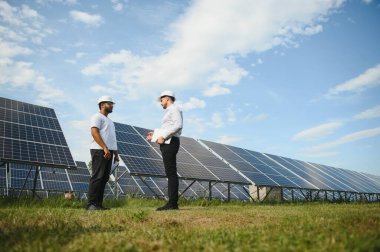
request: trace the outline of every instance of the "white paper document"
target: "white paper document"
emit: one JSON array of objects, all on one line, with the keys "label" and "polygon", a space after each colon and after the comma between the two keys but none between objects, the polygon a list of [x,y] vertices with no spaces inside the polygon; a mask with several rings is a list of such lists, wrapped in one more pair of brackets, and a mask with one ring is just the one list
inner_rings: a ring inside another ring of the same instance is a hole
[{"label": "white paper document", "polygon": [[114,161],[111,168],[111,174],[116,168],[117,167],[119,166],[119,161]]},{"label": "white paper document", "polygon": [[[151,142],[155,142],[157,141],[159,137],[163,136],[163,130],[161,129],[155,129],[152,137]],[[171,138],[170,138],[166,140],[165,143],[166,144],[170,144]]]}]

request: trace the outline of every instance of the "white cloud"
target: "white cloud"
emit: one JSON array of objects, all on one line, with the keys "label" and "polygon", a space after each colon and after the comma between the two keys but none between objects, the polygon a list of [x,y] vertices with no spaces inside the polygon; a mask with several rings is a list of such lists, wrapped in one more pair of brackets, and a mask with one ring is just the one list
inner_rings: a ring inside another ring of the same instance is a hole
[{"label": "white cloud", "polygon": [[378,128],[374,128],[360,131],[349,134],[342,137],[335,141],[333,141],[325,143],[310,147],[307,148],[307,150],[312,151],[317,151],[325,149],[327,149],[340,145],[356,141],[367,138],[374,137],[380,134],[380,127],[376,127]]},{"label": "white cloud", "polygon": [[71,12],[70,10],[70,17],[75,21],[81,22],[86,24],[90,26],[97,26],[101,25],[104,22],[103,17],[97,14],[89,14],[89,13],[76,10],[72,10]]},{"label": "white cloud", "polygon": [[10,58],[21,55],[29,55],[33,53],[33,51],[28,48],[19,46],[19,45],[9,42],[1,41],[1,38],[0,41],[0,58]]},{"label": "white cloud", "polygon": [[77,65],[77,61],[73,59],[65,59],[64,62],[75,65],[76,63]]},{"label": "white cloud", "polygon": [[354,116],[354,119],[368,119],[380,117],[380,105],[379,105],[369,109],[368,109]]},{"label": "white cloud", "polygon": [[220,113],[216,112],[217,113],[213,113],[211,120],[211,126],[215,128],[219,128],[223,126],[224,124],[222,117],[222,115]]},{"label": "white cloud", "polygon": [[223,144],[227,144],[230,145],[234,143],[239,142],[241,139],[242,138],[231,136],[224,135],[220,137],[216,142]]},{"label": "white cloud", "polygon": [[15,62],[9,59],[5,60],[0,59],[0,85],[9,85],[15,89],[21,87],[31,87],[39,93],[37,100],[39,100],[41,104],[43,100],[46,105],[50,101],[55,101],[64,99],[64,94],[61,90],[50,85],[46,79],[43,74],[33,69],[33,64],[28,62]]},{"label": "white cloud", "polygon": [[90,88],[92,92],[97,93],[109,93],[109,91],[110,91],[108,87],[106,87],[99,85],[93,85],[95,86],[91,86],[91,88]]},{"label": "white cloud", "polygon": [[203,95],[206,96],[212,97],[213,96],[229,94],[231,93],[230,89],[223,87],[222,87],[218,85],[214,85],[210,87],[203,91]]},{"label": "white cloud", "polygon": [[50,3],[57,3],[71,6],[72,5],[76,5],[78,3],[77,0],[36,0],[37,3],[42,5],[46,5]]},{"label": "white cloud", "polygon": [[[83,69],[82,73],[88,75],[101,74],[111,77],[110,82],[123,86],[128,86],[128,90],[135,90],[136,93],[143,92],[148,88],[154,93],[159,89],[207,89],[206,95],[224,94],[231,92],[221,85],[236,84],[249,73],[239,65],[236,59],[249,53],[262,52],[283,45],[292,45],[298,35],[310,35],[322,30],[321,24],[331,12],[342,5],[343,0],[327,1],[311,1],[295,0],[291,1],[227,0],[217,0],[205,1],[197,0],[192,3],[185,12],[170,27],[168,38],[172,45],[159,55],[144,57],[122,50],[113,56],[129,54],[124,61],[117,63],[105,61],[111,54],[106,55],[96,62]],[[121,87],[120,90],[126,89]]]},{"label": "white cloud", "polygon": [[232,85],[237,85],[240,80],[240,79],[248,74],[248,72],[238,66],[234,61],[230,60],[229,60],[227,61],[226,62],[226,66],[222,67],[218,69],[213,73],[209,76],[208,81],[210,83],[216,83]]},{"label": "white cloud", "polygon": [[32,53],[30,49],[16,45],[16,44],[0,41],[0,86],[4,85],[13,89],[31,87],[38,92],[39,96],[35,99],[39,102],[37,103],[46,105],[50,101],[55,101],[63,98],[63,92],[59,89],[54,87],[49,84],[44,75],[40,72],[35,70],[32,63],[23,61],[15,61],[11,58],[22,55],[28,55]]},{"label": "white cloud", "polygon": [[259,65],[263,64],[263,60],[260,58],[258,58],[257,61],[257,63],[252,63],[251,66],[254,67],[257,65]]},{"label": "white cloud", "polygon": [[354,78],[336,86],[333,88],[331,88],[325,96],[326,98],[330,98],[340,94],[342,93],[359,92],[367,89],[373,87],[380,85],[380,64],[378,64],[378,65],[365,71],[365,72]]},{"label": "white cloud", "polygon": [[196,138],[196,135],[202,133],[206,130],[207,123],[206,122],[203,118],[198,117],[194,115],[184,116],[184,123],[185,127],[184,130],[186,131],[186,135],[194,135],[194,138]]},{"label": "white cloud", "polygon": [[269,116],[269,115],[265,113],[263,113],[256,115],[250,114],[246,115],[243,119],[243,122],[258,122],[266,120]]},{"label": "white cloud", "polygon": [[117,12],[119,12],[123,11],[125,4],[129,3],[128,2],[128,1],[115,0],[111,0],[112,5],[113,9]]},{"label": "white cloud", "polygon": [[314,140],[333,133],[334,131],[335,130],[343,126],[343,122],[331,122],[333,123],[328,123],[316,126],[317,127],[310,128],[302,131],[293,136],[293,140]]},{"label": "white cloud", "polygon": [[362,0],[365,4],[369,4],[373,2],[373,0]]},{"label": "white cloud", "polygon": [[5,39],[16,42],[23,42],[28,40],[36,44],[42,44],[42,40],[49,34],[53,32],[44,22],[44,18],[35,10],[31,8],[27,5],[22,5],[19,7],[14,7],[9,4],[5,1],[0,1],[0,20],[8,26],[7,28],[0,26],[0,34],[4,34],[3,39]]},{"label": "white cloud", "polygon": [[78,60],[82,58],[83,56],[87,54],[87,53],[82,52],[78,52],[76,53],[75,54],[75,58],[73,59],[66,59],[64,60],[65,62],[71,64],[75,64],[73,65],[77,64]]},{"label": "white cloud", "polygon": [[200,99],[194,97],[190,97],[189,101],[184,103],[183,103],[180,101],[177,102],[178,106],[184,111],[187,111],[199,108],[204,108],[206,106],[206,102],[204,100],[200,100]]},{"label": "white cloud", "polygon": [[48,49],[53,52],[58,53],[64,51],[60,48],[56,47],[49,47]]},{"label": "white cloud", "polygon": [[227,108],[227,110],[226,111],[228,120],[230,123],[234,123],[236,120],[236,112],[233,107],[235,106],[231,105]]}]

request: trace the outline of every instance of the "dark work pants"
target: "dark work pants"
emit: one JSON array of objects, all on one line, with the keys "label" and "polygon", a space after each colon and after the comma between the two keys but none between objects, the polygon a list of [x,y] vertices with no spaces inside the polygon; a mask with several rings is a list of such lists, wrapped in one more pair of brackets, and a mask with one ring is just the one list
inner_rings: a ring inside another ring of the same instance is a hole
[{"label": "dark work pants", "polygon": [[92,159],[92,175],[90,179],[89,185],[88,198],[88,205],[102,206],[103,199],[105,187],[109,179],[112,164],[113,156],[113,151],[111,151],[111,159],[107,160],[104,157],[104,151],[100,149],[91,149],[90,151]]},{"label": "dark work pants", "polygon": [[180,144],[180,141],[178,137],[172,137],[170,144],[162,144],[160,145],[160,149],[162,154],[164,166],[165,168],[165,172],[168,179],[168,192],[169,200],[168,205],[175,206],[179,205],[178,204],[178,192],[179,182],[177,172],[176,156],[178,152]]}]

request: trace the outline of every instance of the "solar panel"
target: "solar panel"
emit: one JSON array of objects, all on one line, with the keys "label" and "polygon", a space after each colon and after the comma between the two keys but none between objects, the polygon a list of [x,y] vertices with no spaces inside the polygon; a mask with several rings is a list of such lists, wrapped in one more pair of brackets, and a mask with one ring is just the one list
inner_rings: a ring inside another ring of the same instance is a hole
[{"label": "solar panel", "polygon": [[65,169],[50,168],[42,167],[40,172],[42,181],[43,188],[44,190],[53,191],[58,191],[62,192],[67,191],[71,191],[73,190],[70,184],[68,176]]},{"label": "solar panel", "polygon": [[[138,127],[118,123],[114,123],[118,142],[118,148],[120,156],[132,174],[157,176],[164,177],[165,173],[160,150],[157,144],[145,141],[145,137],[150,130]],[[181,146],[177,156],[177,171],[181,179],[192,179],[214,181],[219,181],[239,183],[248,183],[246,179],[217,158],[208,151],[195,140],[187,137],[181,137]]]},{"label": "solar panel", "polygon": [[[36,169],[34,169],[33,165],[16,163],[10,163],[10,181],[9,188],[14,189],[22,189],[25,182],[25,186],[24,189],[33,189],[34,183],[34,178],[36,173]],[[42,190],[41,173],[38,173],[36,184],[36,189],[38,190]]]},{"label": "solar panel", "polygon": [[316,164],[312,163],[310,164],[319,169],[330,176],[351,188],[353,189],[351,191],[363,193],[376,193],[378,190],[370,185],[370,181],[361,182],[359,178],[358,177],[354,177],[349,173],[345,170],[329,166],[318,164]]},{"label": "solar panel", "polygon": [[81,161],[75,161],[77,166],[77,169],[73,169],[67,170],[68,175],[74,192],[76,192],[87,193],[89,184],[90,176],[89,170],[85,162]]},{"label": "solar panel", "polygon": [[204,140],[200,141],[238,170],[257,185],[262,186],[282,186],[286,185],[288,187],[299,187],[299,186],[286,177],[276,171],[268,165],[264,163],[260,160],[255,159],[253,156],[248,153],[243,149],[231,146],[227,146],[222,144]]},{"label": "solar panel", "polygon": [[340,175],[338,175],[334,173],[339,171],[337,170],[328,168],[328,167],[321,165],[309,162],[308,162],[311,166],[317,169],[329,177],[329,178],[333,180],[333,183],[338,184],[344,189],[343,191],[357,192],[361,192],[362,190],[363,189],[359,188],[351,183],[347,178],[339,176]]},{"label": "solar panel", "polygon": [[0,96],[0,159],[4,161],[13,162],[18,162],[34,164],[50,167],[56,167],[75,168],[75,164],[55,113],[53,109],[8,99]]},{"label": "solar panel", "polygon": [[375,186],[380,186],[380,176],[378,176],[371,174],[365,173],[361,173],[364,177],[370,180],[374,183],[377,185]]},{"label": "solar panel", "polygon": [[183,149],[200,164],[213,175],[216,177],[218,181],[248,183],[248,181],[237,172],[227,165],[206,149],[199,143],[195,140],[191,138],[187,137],[181,137],[181,148]]},{"label": "solar panel", "polygon": [[[367,175],[356,172],[324,165],[301,161],[269,154],[261,153],[232,146],[220,144],[209,141],[200,140],[221,158],[225,160],[235,168],[250,179],[257,185],[262,186],[278,186],[286,188],[312,189],[338,191],[342,192],[379,193],[380,189],[380,184],[374,179],[368,179],[372,175]],[[334,194],[328,195],[326,191],[326,196],[335,198]],[[289,190],[287,190],[285,197],[289,198]],[[314,197],[319,197],[319,191]],[[303,196],[302,193],[298,193]]]},{"label": "solar panel", "polygon": [[301,161],[298,161],[274,155],[269,154],[265,154],[277,162],[281,164],[291,171],[297,174],[306,180],[320,189],[325,190],[344,190],[344,189],[340,187],[336,187],[334,183],[325,176],[325,175],[314,168]]},{"label": "solar panel", "polygon": [[122,192],[122,193],[130,195],[143,195],[145,194],[142,188],[137,184],[136,179],[132,178],[127,170],[125,166],[119,166],[116,173],[118,185]]},{"label": "solar panel", "polygon": [[7,176],[6,167],[5,163],[1,165],[0,166],[0,188],[7,188]]}]

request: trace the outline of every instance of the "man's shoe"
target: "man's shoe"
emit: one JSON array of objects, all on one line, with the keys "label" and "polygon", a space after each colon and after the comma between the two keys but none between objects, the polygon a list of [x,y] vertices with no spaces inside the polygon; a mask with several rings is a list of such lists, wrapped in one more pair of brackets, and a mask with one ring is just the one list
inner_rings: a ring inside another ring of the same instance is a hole
[{"label": "man's shoe", "polygon": [[90,204],[92,205],[88,205],[86,209],[86,210],[91,211],[103,210],[98,206],[94,205]]},{"label": "man's shoe", "polygon": [[110,210],[112,208],[102,207],[104,206],[99,206],[100,210]]},{"label": "man's shoe", "polygon": [[164,206],[157,208],[156,211],[161,211],[172,210],[176,210],[180,209],[178,207],[178,205],[173,206],[171,205],[164,205]]}]

